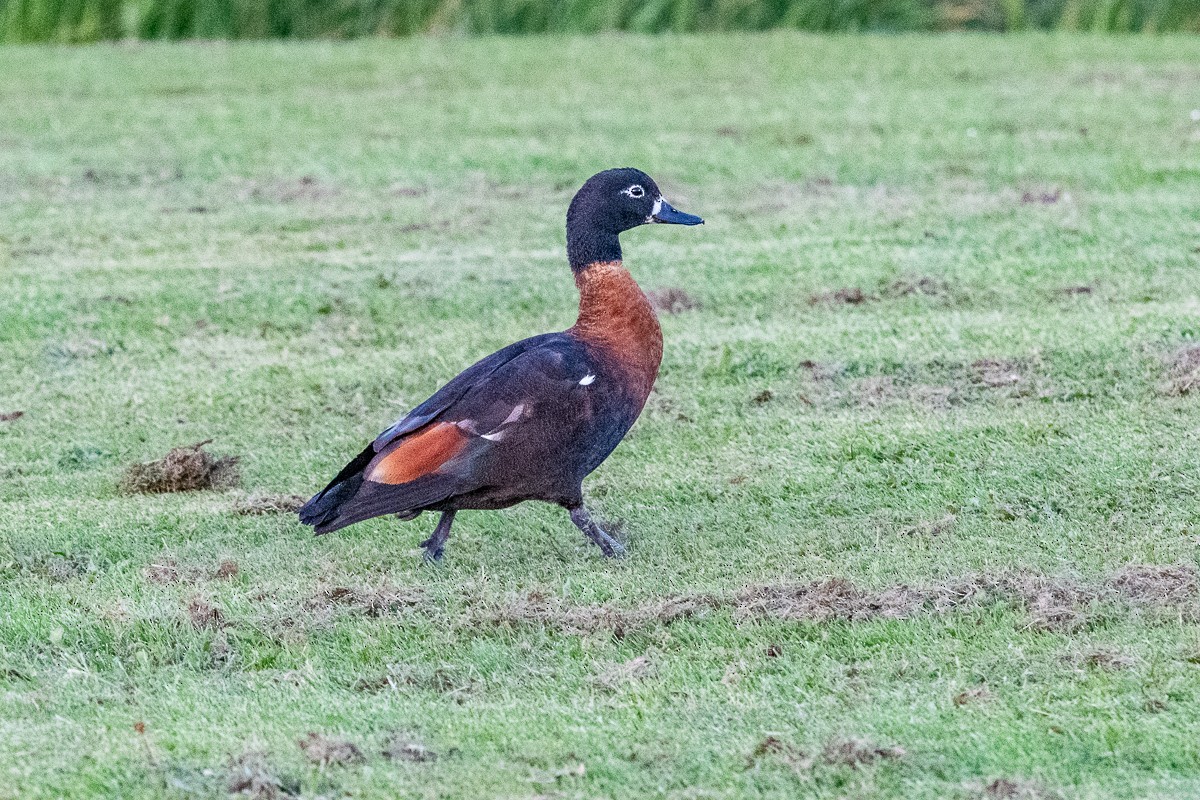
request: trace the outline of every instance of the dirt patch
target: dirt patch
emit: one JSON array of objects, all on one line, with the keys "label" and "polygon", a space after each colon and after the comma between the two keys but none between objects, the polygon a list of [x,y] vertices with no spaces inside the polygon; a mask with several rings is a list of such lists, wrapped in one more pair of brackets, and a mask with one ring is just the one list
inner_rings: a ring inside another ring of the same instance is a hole
[{"label": "dirt patch", "polygon": [[1062,798],[1060,794],[1034,782],[1015,780],[1004,778],[997,778],[986,785],[982,791],[982,797],[986,800],[1058,800]]},{"label": "dirt patch", "polygon": [[187,603],[187,616],[193,627],[199,630],[209,629],[214,630],[221,628],[224,623],[224,616],[222,611],[203,597],[193,596]]},{"label": "dirt patch", "polygon": [[370,617],[381,617],[400,609],[417,605],[423,598],[423,592],[417,588],[397,588],[387,584],[374,588],[336,586],[322,590],[305,601],[304,608],[309,611],[329,610],[340,608],[360,613]]},{"label": "dirt patch", "polygon": [[951,295],[950,286],[946,281],[932,276],[906,276],[897,279],[887,286],[884,292],[886,296],[895,298],[915,296],[934,297],[943,297]]},{"label": "dirt patch", "polygon": [[241,481],[237,466],[240,458],[227,456],[215,457],[203,448],[213,440],[206,440],[192,445],[172,449],[163,458],[156,461],[134,464],[129,467],[122,481],[122,489],[129,493],[165,493],[204,490],[233,487]]},{"label": "dirt patch", "polygon": [[856,381],[851,387],[851,393],[860,405],[871,407],[880,406],[895,398],[899,393],[894,378],[886,375],[873,376]]},{"label": "dirt patch", "polygon": [[1084,625],[1099,603],[1122,603],[1131,608],[1195,609],[1196,577],[1191,567],[1133,565],[1098,585],[1081,584],[1071,579],[1019,571],[977,575],[923,587],[901,584],[876,591],[866,590],[843,578],[832,578],[806,583],[751,586],[733,593],[673,596],[627,609],[608,604],[572,606],[538,592],[508,599],[497,608],[472,610],[470,624],[519,627],[536,625],[583,634],[607,629],[620,639],[632,630],[673,623],[717,611],[728,611],[737,622],[765,619],[811,622],[862,622],[880,619],[909,619],[921,614],[940,614],[1007,601],[1024,609],[1029,629],[1060,632],[1073,631]]},{"label": "dirt patch", "polygon": [[1079,285],[1077,286],[1071,286],[1063,287],[1058,290],[1058,294],[1069,297],[1084,296],[1088,296],[1095,293],[1097,287],[1090,285]]},{"label": "dirt patch", "polygon": [[764,405],[770,402],[774,399],[774,393],[769,389],[764,389],[752,398],[752,402],[757,405]]},{"label": "dirt patch", "polygon": [[961,707],[989,702],[994,699],[994,695],[987,686],[981,685],[960,692],[954,696],[953,701],[955,706]]},{"label": "dirt patch", "polygon": [[495,626],[521,627],[532,624],[561,629],[569,632],[586,633],[609,629],[620,639],[626,630],[640,628],[652,624],[668,624],[697,616],[705,611],[722,605],[721,599],[714,595],[671,596],[633,609],[622,609],[609,605],[569,606],[535,590],[524,595],[510,598],[497,608],[482,612],[478,622]]},{"label": "dirt patch", "polygon": [[1167,359],[1166,379],[1159,392],[1167,396],[1185,396],[1200,392],[1200,345],[1192,345],[1178,350]]},{"label": "dirt patch", "polygon": [[1022,193],[1020,202],[1024,205],[1051,205],[1056,204],[1065,196],[1061,188],[1056,187],[1049,189],[1043,189],[1027,190]]},{"label": "dirt patch", "polygon": [[239,193],[241,199],[250,199],[263,200],[276,203],[311,202],[330,199],[339,195],[341,191],[336,187],[322,181],[311,175],[306,175],[298,178],[250,181],[243,185]]},{"label": "dirt patch", "polygon": [[0,422],[9,422],[17,420],[24,416],[25,412],[17,410],[19,411],[5,412],[0,413]]},{"label": "dirt patch", "polygon": [[882,760],[898,759],[906,755],[906,751],[898,746],[880,746],[863,739],[848,738],[833,740],[826,744],[822,751],[822,760],[825,764],[855,768]]},{"label": "dirt patch", "polygon": [[149,582],[160,585],[169,585],[177,583],[181,580],[181,572],[177,563],[170,559],[163,559],[146,566],[143,570],[143,574]]},{"label": "dirt patch", "polygon": [[623,663],[611,665],[595,678],[595,683],[599,688],[609,691],[614,691],[627,684],[642,680],[653,673],[653,665],[648,654],[644,654]]},{"label": "dirt patch", "polygon": [[241,755],[231,761],[226,785],[227,791],[231,794],[247,796],[253,800],[279,800],[295,796],[292,791],[285,789],[282,782],[273,772],[267,763],[266,754],[259,751],[251,751]]},{"label": "dirt patch", "polygon": [[865,293],[860,287],[846,287],[813,294],[809,299],[809,304],[814,306],[819,305],[861,305],[875,298]]},{"label": "dirt patch", "polygon": [[939,520],[921,522],[902,531],[902,535],[907,536],[934,537],[942,536],[952,532],[957,522],[957,517],[953,514],[948,514]]},{"label": "dirt patch", "polygon": [[801,749],[781,740],[774,736],[767,736],[757,744],[747,760],[747,768],[754,768],[762,759],[768,759],[782,763],[798,773],[808,772],[813,766],[816,760]]},{"label": "dirt patch", "polygon": [[229,580],[239,573],[238,563],[231,559],[224,559],[215,567],[190,566],[184,567],[171,557],[162,557],[143,568],[143,575],[148,582],[158,585],[172,585],[182,583],[191,584],[209,580]]},{"label": "dirt patch", "polygon": [[233,512],[238,515],[249,516],[259,516],[277,514],[295,514],[305,504],[306,498],[293,494],[270,494],[255,492],[247,496],[236,500],[233,506]]},{"label": "dirt patch", "polygon": [[381,751],[382,756],[390,760],[400,760],[418,763],[428,763],[438,760],[438,754],[427,747],[415,738],[403,733],[397,732],[390,736]]},{"label": "dirt patch", "polygon": [[651,304],[657,311],[668,314],[675,314],[700,309],[703,305],[688,292],[678,287],[666,287],[651,290],[646,293]]},{"label": "dirt patch", "polygon": [[1100,669],[1107,671],[1117,671],[1131,668],[1136,665],[1138,660],[1134,657],[1111,647],[1100,647],[1088,651],[1072,659],[1083,666]]},{"label": "dirt patch", "polygon": [[1155,606],[1183,606],[1194,602],[1200,594],[1196,569],[1187,565],[1129,565],[1118,571],[1109,582],[1112,589],[1125,599],[1141,604]]},{"label": "dirt patch", "polygon": [[334,737],[328,737],[312,731],[296,742],[304,755],[309,761],[323,766],[359,763],[365,760],[362,751],[353,743],[348,740]]},{"label": "dirt patch", "polygon": [[971,366],[975,373],[975,378],[978,383],[988,388],[1004,388],[1016,385],[1022,381],[1021,366],[1017,361],[1001,359],[982,359],[972,362]]}]

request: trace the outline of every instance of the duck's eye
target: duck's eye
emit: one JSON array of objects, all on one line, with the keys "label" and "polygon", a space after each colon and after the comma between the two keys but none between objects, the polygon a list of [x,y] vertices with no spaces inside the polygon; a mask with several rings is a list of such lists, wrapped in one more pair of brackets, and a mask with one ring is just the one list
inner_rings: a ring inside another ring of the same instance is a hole
[{"label": "duck's eye", "polygon": [[644,188],[640,185],[633,185],[622,191],[622,192],[632,198],[642,198],[645,194]]}]

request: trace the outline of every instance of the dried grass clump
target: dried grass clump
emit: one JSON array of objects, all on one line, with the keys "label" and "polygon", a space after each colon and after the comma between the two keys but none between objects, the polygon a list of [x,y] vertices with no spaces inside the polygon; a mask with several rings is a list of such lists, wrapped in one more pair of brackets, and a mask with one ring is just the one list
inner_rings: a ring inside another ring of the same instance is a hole
[{"label": "dried grass clump", "polygon": [[1169,396],[1185,396],[1200,392],[1200,345],[1193,345],[1181,349],[1175,352],[1168,361],[1166,381],[1160,390],[1162,394]]},{"label": "dried grass clump", "polygon": [[174,448],[161,459],[145,463],[136,463],[129,467],[122,482],[123,490],[130,493],[166,493],[228,488],[238,485],[240,478],[237,468],[239,457],[214,457],[203,448],[213,440],[206,440],[189,446]]},{"label": "dried grass clump", "polygon": [[360,762],[364,760],[363,752],[353,743],[347,740],[333,737],[327,737],[315,732],[311,732],[305,737],[296,742],[304,755],[308,760],[322,766],[335,765],[343,765]]},{"label": "dried grass clump", "polygon": [[394,733],[389,738],[381,752],[382,756],[390,760],[402,760],[417,763],[426,763],[436,761],[439,756],[419,741],[403,733]]},{"label": "dried grass clump", "polygon": [[688,311],[700,309],[703,305],[696,298],[682,288],[676,287],[666,287],[649,290],[646,294],[651,304],[657,311],[668,314],[676,314]]},{"label": "dried grass clump", "polygon": [[845,287],[814,294],[809,297],[809,305],[862,305],[872,298],[859,287]]},{"label": "dried grass clump", "polygon": [[980,359],[971,365],[975,371],[978,382],[988,388],[1002,388],[1012,386],[1020,382],[1022,378],[1019,364],[1015,361],[1002,359]]},{"label": "dried grass clump", "polygon": [[1137,664],[1137,659],[1133,656],[1124,653],[1112,647],[1099,647],[1082,654],[1077,660],[1083,665],[1108,671],[1117,671],[1131,668]]},{"label": "dried grass clump", "polygon": [[1187,565],[1128,565],[1117,572],[1109,581],[1109,586],[1124,599],[1150,606],[1181,606],[1195,602],[1200,593],[1195,568]]},{"label": "dried grass clump", "polygon": [[337,586],[322,590],[305,601],[304,609],[308,611],[320,611],[329,612],[336,608],[343,608],[362,613],[371,617],[379,617],[399,609],[416,605],[423,599],[423,592],[418,588],[399,588],[387,585],[374,588],[351,587]]},{"label": "dried grass clump", "polygon": [[570,605],[536,591],[506,600],[498,607],[472,607],[467,624],[520,626],[539,625],[576,634],[608,629],[620,638],[632,630],[658,625],[667,625],[712,611],[728,611],[736,621],[775,619],[803,622],[866,621],[877,619],[909,619],[921,614],[940,614],[1007,601],[1024,610],[1030,629],[1046,631],[1078,630],[1102,604],[1122,604],[1127,608],[1167,609],[1195,613],[1198,593],[1196,571],[1186,566],[1130,565],[1099,584],[1088,585],[1066,578],[1019,571],[977,574],[947,582],[918,587],[901,584],[877,590],[867,590],[843,578],[833,578],[798,584],[787,583],[751,586],[732,593],[671,596],[626,609],[610,605]]},{"label": "dried grass clump", "polygon": [[1059,800],[1060,794],[1034,782],[1021,781],[1004,778],[997,778],[986,785],[983,790],[983,797],[987,800]]},{"label": "dried grass clump", "polygon": [[747,760],[747,768],[753,768],[761,759],[768,758],[781,762],[797,773],[807,772],[813,767],[815,760],[800,748],[783,741],[774,736],[767,736],[757,744]]},{"label": "dried grass clump", "polygon": [[224,624],[224,616],[220,609],[201,596],[194,596],[187,603],[187,614],[190,622],[197,630],[210,629],[219,629]]},{"label": "dried grass clump", "polygon": [[623,663],[611,665],[595,678],[596,687],[609,691],[615,691],[622,686],[648,677],[653,671],[653,665],[648,654],[631,659]]},{"label": "dried grass clump", "polygon": [[295,796],[283,788],[282,782],[273,773],[266,761],[266,754],[259,751],[250,751],[232,760],[230,764],[226,788],[230,794],[243,795],[255,800],[279,800]]},{"label": "dried grass clump", "polygon": [[981,703],[991,702],[995,696],[988,687],[984,685],[980,685],[963,691],[955,695],[953,699],[954,705],[961,707]]},{"label": "dried grass clump", "polygon": [[854,768],[886,759],[898,759],[907,754],[903,747],[895,746],[881,747],[863,739],[848,738],[833,740],[826,744],[822,752],[822,760],[827,764]]},{"label": "dried grass clump", "polygon": [[905,276],[894,281],[886,288],[886,294],[891,297],[899,297],[918,296],[935,297],[950,295],[950,287],[946,281],[930,276]]},{"label": "dried grass clump", "polygon": [[233,509],[235,514],[246,516],[258,516],[276,514],[295,514],[305,504],[306,498],[293,494],[271,494],[255,492],[247,496],[239,498],[234,502]]}]

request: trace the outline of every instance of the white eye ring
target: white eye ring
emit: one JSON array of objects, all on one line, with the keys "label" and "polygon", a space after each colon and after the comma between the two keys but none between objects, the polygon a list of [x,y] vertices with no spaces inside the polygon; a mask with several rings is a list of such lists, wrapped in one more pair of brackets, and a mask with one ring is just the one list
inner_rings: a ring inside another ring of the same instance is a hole
[{"label": "white eye ring", "polygon": [[632,185],[621,192],[628,196],[637,199],[642,198],[645,194],[644,188],[640,185]]}]

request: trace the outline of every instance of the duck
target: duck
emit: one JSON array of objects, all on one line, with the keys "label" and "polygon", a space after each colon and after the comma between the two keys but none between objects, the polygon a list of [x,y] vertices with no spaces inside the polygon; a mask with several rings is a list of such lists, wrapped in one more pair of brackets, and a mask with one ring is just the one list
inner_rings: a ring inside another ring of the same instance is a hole
[{"label": "duck", "polygon": [[663,355],[663,334],[652,304],[623,263],[620,234],[645,224],[701,225],[704,219],[673,209],[649,174],[630,167],[604,170],[590,177],[572,198],[566,216],[567,258],[580,296],[577,322],[567,330],[534,336],[509,345],[470,366],[380,434],[299,510],[299,520],[320,536],[384,514],[410,521],[426,511],[441,513],[432,534],[421,543],[426,561],[441,561],[458,511],[504,509],[526,501],[540,501],[565,508],[572,523],[609,558],[625,555],[625,547],[599,525],[584,504],[583,482],[616,448],[639,417],[656,380]]}]

